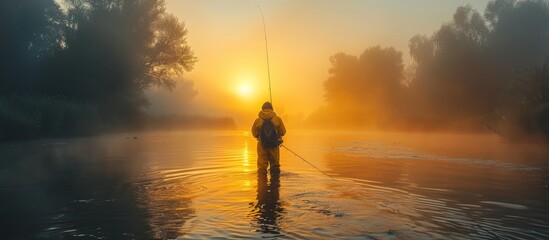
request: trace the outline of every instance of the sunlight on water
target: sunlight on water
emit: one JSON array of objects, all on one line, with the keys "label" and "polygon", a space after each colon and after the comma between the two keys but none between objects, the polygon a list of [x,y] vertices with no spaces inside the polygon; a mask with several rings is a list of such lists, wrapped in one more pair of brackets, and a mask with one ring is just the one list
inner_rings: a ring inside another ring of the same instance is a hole
[{"label": "sunlight on water", "polygon": [[[280,174],[256,174],[256,141],[248,132],[150,132],[128,140],[125,135],[113,135],[89,139],[55,140],[0,145],[0,151],[6,158],[0,167],[1,218],[7,238],[49,238],[80,237],[98,239],[189,238],[293,238],[440,239],[549,238],[547,152],[531,146],[512,146],[480,136],[454,136],[399,134],[294,132],[286,138],[286,145],[334,177],[336,181],[325,176],[286,150],[281,150],[282,170]],[[472,148],[474,141],[483,141],[483,149]],[[465,143],[448,147],[442,142]]]}]

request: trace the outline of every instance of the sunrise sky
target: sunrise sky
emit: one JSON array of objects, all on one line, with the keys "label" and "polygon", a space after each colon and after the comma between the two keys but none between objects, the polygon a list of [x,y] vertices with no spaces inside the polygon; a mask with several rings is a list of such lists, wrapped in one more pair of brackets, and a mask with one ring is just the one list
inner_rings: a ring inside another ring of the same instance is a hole
[{"label": "sunrise sky", "polygon": [[357,0],[353,1],[285,0],[275,1],[233,0],[229,1],[213,0],[167,0],[167,10],[183,20],[189,30],[188,41],[199,60],[192,72],[186,74],[184,78],[193,82],[198,94],[190,103],[184,96],[182,87],[167,95],[162,89],[153,94],[152,109],[159,112],[197,114],[233,117],[241,128],[247,128],[253,121],[263,102],[269,99],[265,46],[262,21],[257,5],[263,9],[267,29],[274,108],[289,124],[298,122],[323,103],[323,82],[328,78],[329,57],[337,52],[358,55],[371,46],[393,47],[402,52],[405,64],[409,63],[408,40],[416,34],[430,35],[444,23],[449,22],[457,6],[469,4],[483,14],[487,1],[447,1],[433,0],[411,1],[379,1]]}]

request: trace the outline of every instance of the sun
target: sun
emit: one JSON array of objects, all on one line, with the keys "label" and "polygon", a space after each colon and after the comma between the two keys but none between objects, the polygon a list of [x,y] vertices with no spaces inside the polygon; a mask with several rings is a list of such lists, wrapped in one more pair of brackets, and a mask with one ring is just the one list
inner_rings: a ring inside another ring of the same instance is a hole
[{"label": "sun", "polygon": [[238,86],[237,90],[237,94],[241,97],[247,98],[251,96],[253,91],[252,90],[252,86],[248,83],[242,83]]}]

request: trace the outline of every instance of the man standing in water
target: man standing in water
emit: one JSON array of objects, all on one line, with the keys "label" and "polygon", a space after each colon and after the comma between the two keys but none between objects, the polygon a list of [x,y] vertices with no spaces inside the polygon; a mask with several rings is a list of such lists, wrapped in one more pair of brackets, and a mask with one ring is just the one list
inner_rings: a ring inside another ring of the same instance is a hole
[{"label": "man standing in water", "polygon": [[270,173],[276,173],[280,172],[280,162],[279,147],[282,142],[281,138],[286,132],[284,124],[281,118],[274,112],[272,104],[269,102],[265,102],[262,106],[262,110],[259,112],[258,117],[255,121],[252,127],[252,133],[254,137],[258,139],[257,149],[258,159],[257,161],[258,173],[267,173],[267,167],[270,166]]}]

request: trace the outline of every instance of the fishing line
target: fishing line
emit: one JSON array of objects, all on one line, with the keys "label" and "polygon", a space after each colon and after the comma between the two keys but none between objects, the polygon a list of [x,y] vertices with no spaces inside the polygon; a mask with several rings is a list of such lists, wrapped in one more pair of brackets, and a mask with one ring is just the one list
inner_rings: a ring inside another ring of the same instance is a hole
[{"label": "fishing line", "polygon": [[[283,147],[294,155],[310,165],[323,174],[331,179],[337,184],[342,187],[345,187],[345,183],[337,180],[323,171],[307,160],[295,152],[284,145],[282,144],[281,144],[279,145]],[[347,195],[350,193],[362,197],[358,199],[356,200],[358,200],[365,203],[372,204],[372,203],[373,202],[366,200],[371,198],[371,197],[359,191],[352,191],[348,187],[344,189],[338,188],[335,189],[335,190],[342,193]]]},{"label": "fishing line", "polygon": [[336,179],[329,175],[325,172],[319,168],[315,166],[315,165],[308,161],[304,158],[292,150],[285,146],[286,145],[281,144],[280,146],[284,147],[286,149],[290,152],[294,154],[294,155],[310,165],[310,166],[314,167],[314,168],[328,177],[338,183],[340,182],[336,180]]},{"label": "fishing line", "polygon": [[266,27],[263,12],[260,6],[258,5],[255,6],[259,9],[259,10],[261,14],[263,24],[265,41],[265,46],[267,65],[268,75],[269,87],[269,91],[270,101],[271,105],[273,103],[272,100],[271,81],[270,69],[269,56],[268,47],[267,36]]}]

